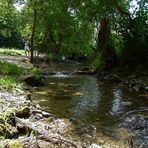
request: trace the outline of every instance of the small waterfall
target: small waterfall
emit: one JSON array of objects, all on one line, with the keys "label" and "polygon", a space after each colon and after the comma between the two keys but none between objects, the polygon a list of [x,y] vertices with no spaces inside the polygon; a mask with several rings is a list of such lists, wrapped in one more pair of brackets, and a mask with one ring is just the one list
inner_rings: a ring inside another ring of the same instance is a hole
[{"label": "small waterfall", "polygon": [[70,76],[71,74],[67,72],[55,72],[55,75],[52,75],[52,77],[56,77],[65,78]]}]

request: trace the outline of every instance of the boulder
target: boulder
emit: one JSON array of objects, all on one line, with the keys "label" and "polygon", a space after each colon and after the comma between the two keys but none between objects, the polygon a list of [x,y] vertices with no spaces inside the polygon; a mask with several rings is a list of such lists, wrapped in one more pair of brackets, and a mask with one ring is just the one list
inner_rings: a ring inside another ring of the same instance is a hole
[{"label": "boulder", "polygon": [[37,77],[33,75],[29,75],[30,76],[26,76],[24,79],[25,83],[28,85],[29,85],[33,87],[37,87],[44,86],[46,83],[45,77],[41,76],[38,78]]}]

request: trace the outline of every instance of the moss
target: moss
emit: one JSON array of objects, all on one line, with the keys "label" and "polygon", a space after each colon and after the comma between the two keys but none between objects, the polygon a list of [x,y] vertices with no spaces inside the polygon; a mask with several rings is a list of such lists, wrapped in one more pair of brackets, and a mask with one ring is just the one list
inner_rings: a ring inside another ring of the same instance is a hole
[{"label": "moss", "polygon": [[15,123],[14,122],[14,118],[16,111],[15,109],[10,109],[6,110],[1,116],[0,114],[0,136],[7,138],[9,138],[11,135],[11,125],[12,127]]},{"label": "moss", "polygon": [[16,108],[8,109],[2,114],[0,116],[0,137],[9,138],[11,138],[13,136],[11,132],[12,131],[12,127],[15,126],[16,122],[15,124],[15,116],[22,118],[26,118],[29,117],[30,113],[30,111],[29,107],[25,106],[18,110]]},{"label": "moss", "polygon": [[1,143],[0,144],[0,148],[22,148],[24,144],[23,144],[21,140],[5,140]]},{"label": "moss", "polygon": [[32,73],[36,80],[37,80],[41,78],[41,71],[37,68],[36,67],[32,69]]},{"label": "moss", "polygon": [[14,140],[10,142],[10,147],[13,148],[22,148],[23,147],[23,143],[19,140]]}]

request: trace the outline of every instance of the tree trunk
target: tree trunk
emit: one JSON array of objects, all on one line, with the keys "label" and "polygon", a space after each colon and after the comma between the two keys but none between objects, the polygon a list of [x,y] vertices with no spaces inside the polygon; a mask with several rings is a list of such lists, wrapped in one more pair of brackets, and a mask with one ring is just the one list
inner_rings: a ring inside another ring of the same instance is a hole
[{"label": "tree trunk", "polygon": [[99,51],[101,54],[103,59],[104,65],[105,67],[103,68],[110,68],[114,66],[117,60],[116,53],[115,55],[114,49],[112,44],[111,33],[110,27],[109,24],[109,20],[105,18],[100,22],[100,30],[98,34],[98,47]]},{"label": "tree trunk", "polygon": [[33,54],[34,48],[34,41],[35,35],[36,23],[37,15],[37,11],[35,7],[36,5],[35,3],[34,8],[33,21],[32,33],[31,38],[31,52],[30,61],[33,62],[33,58],[34,58]]}]

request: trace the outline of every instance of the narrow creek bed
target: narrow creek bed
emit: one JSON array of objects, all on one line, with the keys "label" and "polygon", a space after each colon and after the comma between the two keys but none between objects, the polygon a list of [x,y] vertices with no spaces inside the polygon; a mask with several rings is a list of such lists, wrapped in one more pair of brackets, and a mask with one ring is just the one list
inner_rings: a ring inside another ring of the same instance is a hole
[{"label": "narrow creek bed", "polygon": [[148,143],[148,127],[148,111],[148,100],[139,97],[138,93],[135,91],[131,91],[124,86],[119,86],[118,84],[106,83],[102,82],[94,76],[90,75],[77,75],[73,74],[73,70],[75,70],[75,65],[70,65],[69,67],[62,65],[60,65],[55,67],[51,67],[46,71],[47,87],[33,88],[33,102],[40,105],[44,110],[53,114],[59,118],[64,118],[69,120],[73,125],[73,131],[71,136],[75,137],[85,144],[87,148],[94,143],[100,145],[104,145],[112,147],[126,147],[127,145],[132,146],[147,147]]}]

